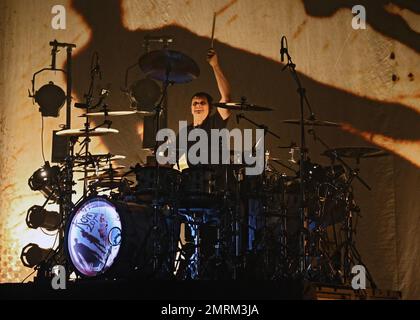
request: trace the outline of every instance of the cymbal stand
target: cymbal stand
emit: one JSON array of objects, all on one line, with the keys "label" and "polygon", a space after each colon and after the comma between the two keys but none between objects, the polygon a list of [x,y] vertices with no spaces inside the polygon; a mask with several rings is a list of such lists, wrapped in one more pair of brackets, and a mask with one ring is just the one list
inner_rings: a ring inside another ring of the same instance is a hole
[{"label": "cymbal stand", "polygon": [[[276,270],[273,275],[268,272],[268,268],[271,263],[269,260],[269,247],[271,251],[272,244],[268,243],[267,233],[268,227],[267,216],[269,213],[267,210],[270,199],[265,193],[263,199],[263,205],[262,209],[263,213],[261,219],[261,233],[257,242],[253,249],[257,253],[262,247],[263,251],[264,267],[265,267],[263,279],[267,279],[273,277],[281,276],[283,269],[281,265],[276,265]],[[281,140],[280,136],[271,130],[266,125],[258,123],[247,117],[242,112],[236,115],[238,123],[242,119],[243,119],[260,129],[264,129],[264,137],[268,134],[279,140]],[[280,240],[278,242],[280,246],[278,251],[282,257],[278,260],[285,260],[287,255],[286,250],[285,234],[286,236],[286,224],[285,217],[282,217],[280,224],[281,224],[281,228],[279,236]],[[269,168],[269,158],[265,151],[264,164],[265,171],[264,169],[262,176],[262,181],[266,181],[267,168]],[[296,173],[296,171],[284,164],[278,161],[273,161],[276,163]],[[283,213],[283,208],[280,208],[280,212]],[[252,225],[247,227],[253,229]],[[277,264],[279,261],[276,261]]]},{"label": "cymbal stand", "polygon": [[[359,175],[358,170],[353,169],[352,167],[345,162],[343,158],[339,156],[337,152],[333,152],[333,155],[332,160],[337,161],[343,165],[348,171],[349,172],[352,179],[355,178],[371,192],[371,188],[363,178]],[[315,141],[319,141],[328,151],[330,148],[325,142],[325,141],[318,136],[313,128],[312,128],[308,130],[308,134],[312,135]]]},{"label": "cymbal stand", "polygon": [[[160,165],[156,158],[155,171],[154,194],[154,198],[152,204],[154,210],[153,221],[153,230],[152,234],[153,240],[153,271],[156,272],[158,267],[158,260],[160,247],[159,240],[159,213],[161,204],[159,197],[160,171]],[[163,84],[162,93],[161,99],[154,108],[155,112],[155,119],[156,123],[155,128],[155,138],[160,129],[160,121],[161,115],[164,110],[164,103],[167,99],[168,88],[171,83],[169,80],[169,75],[171,71],[170,65],[167,65],[166,72],[166,79]],[[158,141],[156,140],[154,150],[154,154],[157,158]]]},{"label": "cymbal stand", "polygon": [[[99,56],[97,52],[94,52],[91,58],[90,75],[90,83],[88,93],[84,94],[85,102],[84,104],[75,104],[76,107],[82,106],[86,113],[102,104],[102,103],[109,93],[108,90],[101,90],[97,103],[93,105],[93,90],[95,85],[95,81],[96,77],[102,78],[99,65]],[[85,198],[87,194],[87,168],[89,161],[89,149],[90,137],[89,132],[93,130],[106,124],[109,128],[112,122],[106,119],[107,114],[106,111],[106,105],[104,106],[105,112],[105,119],[104,123],[92,129],[90,127],[89,117],[85,115],[86,119],[84,124],[85,132],[84,140],[80,144],[82,148],[78,154],[82,154],[84,146],[84,180],[83,193],[82,198]]]},{"label": "cymbal stand", "polygon": [[[356,264],[355,262],[364,266],[366,271],[366,276],[370,283],[372,288],[376,288],[376,285],[371,274],[366,266],[362,261],[360,254],[356,247],[353,237],[355,233],[353,226],[353,215],[361,210],[354,204],[352,197],[346,201],[348,201],[348,207],[346,211],[346,217],[343,228],[345,235],[345,242],[340,246],[344,248],[343,275],[345,284],[352,279],[351,270],[351,266]],[[349,189],[352,182],[355,178],[370,191],[371,187],[366,182],[359,174],[358,171],[349,166],[337,152],[334,152],[331,160],[336,160],[342,164],[347,169],[350,174],[350,176],[346,182],[345,191]],[[315,141],[319,141],[328,151],[330,148],[316,133],[314,129],[311,129],[307,132],[312,135]]]},{"label": "cymbal stand", "polygon": [[[305,195],[305,189],[306,173],[304,165],[306,163],[307,155],[305,136],[304,111],[304,104],[308,107],[310,114],[310,119],[315,120],[315,115],[312,110],[311,106],[306,95],[306,90],[302,85],[299,77],[296,71],[296,65],[293,63],[287,47],[287,39],[284,35],[281,40],[282,44],[281,55],[283,62],[283,55],[286,54],[288,60],[287,63],[282,70],[289,69],[291,75],[298,87],[297,91],[300,99],[300,159],[299,163],[300,167],[299,171],[300,175],[300,197],[299,201],[300,205],[300,211],[299,216],[301,229],[299,239],[299,246],[300,250],[299,259],[299,271],[302,275],[306,272],[307,266],[307,232],[306,232],[308,220],[307,213],[307,205]],[[286,47],[283,47],[283,39],[286,43]]]},{"label": "cymbal stand", "polygon": [[240,113],[236,115],[237,120],[243,119],[254,125],[256,127],[260,129],[263,129],[265,134],[269,134],[280,140],[281,138],[280,136],[268,128],[269,127],[263,124],[259,124],[247,117],[242,113]]}]

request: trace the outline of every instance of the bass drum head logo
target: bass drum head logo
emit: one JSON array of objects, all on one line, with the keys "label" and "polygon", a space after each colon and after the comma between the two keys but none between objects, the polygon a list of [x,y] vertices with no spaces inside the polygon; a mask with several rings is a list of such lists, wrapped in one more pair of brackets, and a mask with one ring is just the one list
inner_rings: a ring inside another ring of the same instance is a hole
[{"label": "bass drum head logo", "polygon": [[115,206],[110,202],[103,198],[93,198],[81,205],[73,217],[68,234],[68,250],[72,263],[79,272],[86,276],[93,277],[105,273],[112,265],[119,251],[121,242],[121,220]]}]

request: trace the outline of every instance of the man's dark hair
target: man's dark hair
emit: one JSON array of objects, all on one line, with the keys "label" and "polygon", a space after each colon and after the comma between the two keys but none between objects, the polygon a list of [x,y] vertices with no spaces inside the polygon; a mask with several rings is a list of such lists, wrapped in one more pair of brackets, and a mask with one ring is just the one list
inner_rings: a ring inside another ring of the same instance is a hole
[{"label": "man's dark hair", "polygon": [[206,98],[210,107],[212,107],[213,99],[211,95],[205,92],[198,92],[193,95],[192,94],[191,101],[194,97],[205,98]]}]

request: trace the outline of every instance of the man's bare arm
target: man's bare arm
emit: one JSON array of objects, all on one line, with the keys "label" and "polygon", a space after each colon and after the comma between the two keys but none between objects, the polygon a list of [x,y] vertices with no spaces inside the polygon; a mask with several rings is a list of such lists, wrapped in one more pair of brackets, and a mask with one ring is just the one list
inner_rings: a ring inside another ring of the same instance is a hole
[{"label": "man's bare arm", "polygon": [[[219,63],[217,54],[214,49],[209,49],[207,53],[207,60],[213,69],[213,70],[221,97],[219,102],[223,103],[230,102],[231,98],[231,89],[230,84],[223,72],[222,68],[221,68]],[[230,110],[222,108],[218,108],[218,111],[223,120],[227,119],[230,116],[231,112]]]}]

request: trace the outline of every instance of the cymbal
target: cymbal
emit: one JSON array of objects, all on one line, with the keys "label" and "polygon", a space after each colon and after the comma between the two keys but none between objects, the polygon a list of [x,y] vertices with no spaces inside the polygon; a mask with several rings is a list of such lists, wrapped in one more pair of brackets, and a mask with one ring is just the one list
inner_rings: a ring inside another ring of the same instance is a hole
[{"label": "cymbal", "polygon": [[337,155],[341,157],[360,159],[361,158],[369,158],[387,156],[390,154],[383,150],[373,147],[341,147],[339,148],[329,149],[320,155],[326,156],[334,159]]},{"label": "cymbal", "polygon": [[98,157],[99,159],[99,161],[103,161],[107,162],[111,161],[122,160],[126,159],[126,156],[122,155],[93,155],[93,157]]},{"label": "cymbal", "polygon": [[[105,175],[105,173],[116,172],[118,172],[114,170],[118,170],[126,168],[127,167],[120,165],[122,166],[112,166],[112,170],[109,166],[104,166],[97,168],[91,168],[93,167],[86,168],[86,172],[103,172]],[[74,172],[81,173],[85,172],[84,168],[79,170],[74,170]]]},{"label": "cymbal", "polygon": [[[97,163],[102,162],[107,162],[121,160],[123,160],[127,157],[123,155],[102,154],[101,154],[92,154],[87,157],[87,164]],[[80,156],[74,160],[79,165],[84,165],[86,160],[86,156]]]},{"label": "cymbal", "polygon": [[114,189],[118,188],[121,186],[123,182],[129,184],[127,185],[132,185],[133,183],[132,181],[124,179],[114,179],[110,180],[103,180],[97,181],[92,183],[93,186],[97,188]]},{"label": "cymbal", "polygon": [[124,116],[128,115],[139,114],[145,116],[149,116],[154,115],[154,112],[150,111],[144,111],[130,110],[126,110],[124,111],[109,111],[91,112],[85,113],[79,116],[80,117],[84,117],[91,116],[89,117],[102,116],[113,116],[111,117],[118,116]]},{"label": "cymbal", "polygon": [[[86,129],[63,129],[65,130],[57,131],[55,134],[58,136],[73,136],[77,137],[86,136]],[[102,136],[110,134],[116,134],[120,132],[116,129],[108,128],[97,128],[95,129],[89,130],[88,135],[91,137],[98,136]]]},{"label": "cymbal", "polygon": [[219,108],[230,109],[228,110],[247,111],[273,111],[273,109],[272,108],[264,107],[252,104],[239,102],[229,102],[227,103],[215,103],[212,105]]},{"label": "cymbal", "polygon": [[[341,127],[341,124],[333,122],[328,121],[316,120],[311,120],[308,119],[304,120],[304,125],[309,126],[320,126],[337,127]],[[301,121],[298,119],[292,119],[288,120],[283,120],[283,123],[291,124],[295,124],[300,125]]]},{"label": "cymbal", "polygon": [[139,59],[139,65],[142,71],[149,77],[156,80],[164,82],[167,80],[172,83],[187,83],[197,78],[200,74],[199,68],[195,61],[183,53],[171,50],[164,49],[162,50],[156,50],[148,52]]},{"label": "cymbal", "polygon": [[120,179],[116,180],[100,181],[93,182],[91,185],[97,188],[114,189],[119,188],[121,184],[122,180]]},{"label": "cymbal", "polygon": [[130,171],[126,172],[117,171],[113,171],[113,172],[111,175],[110,172],[104,172],[100,174],[95,174],[85,177],[87,178],[82,178],[78,179],[78,181],[82,181],[87,180],[87,181],[94,180],[104,180],[106,179],[111,180],[115,180],[115,178],[120,178],[125,177],[131,174],[135,174]]}]

